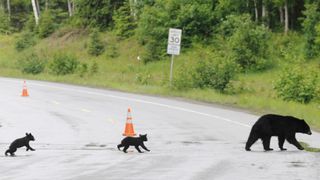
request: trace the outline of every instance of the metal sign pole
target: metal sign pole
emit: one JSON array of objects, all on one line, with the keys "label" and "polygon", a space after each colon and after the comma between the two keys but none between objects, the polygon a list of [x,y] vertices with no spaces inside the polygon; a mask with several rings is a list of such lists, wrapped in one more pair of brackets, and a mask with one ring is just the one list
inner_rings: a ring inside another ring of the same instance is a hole
[{"label": "metal sign pole", "polygon": [[172,86],[173,73],[174,55],[178,55],[180,54],[180,50],[181,38],[182,31],[181,29],[177,29],[171,28],[169,29],[168,44],[167,49],[167,53],[172,55],[171,58],[170,76],[170,79],[169,86]]},{"label": "metal sign pole", "polygon": [[173,66],[174,60],[174,56],[172,53],[171,60],[170,75],[170,87],[172,84],[172,80],[173,76],[172,78],[173,74]]}]

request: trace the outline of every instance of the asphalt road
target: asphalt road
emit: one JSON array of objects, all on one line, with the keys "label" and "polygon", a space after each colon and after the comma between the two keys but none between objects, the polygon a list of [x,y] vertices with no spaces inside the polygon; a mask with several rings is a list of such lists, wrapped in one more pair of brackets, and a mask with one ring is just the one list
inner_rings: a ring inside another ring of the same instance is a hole
[{"label": "asphalt road", "polygon": [[[273,152],[264,152],[260,141],[252,146],[252,152],[245,152],[244,147],[252,125],[259,117],[246,112],[223,108],[218,106],[187,102],[178,100],[125,93],[107,90],[28,80],[27,85],[30,97],[20,97],[24,80],[16,79],[0,78],[0,180],[17,180],[21,179],[40,180],[46,179],[59,180],[65,179],[88,180],[172,180],[211,180],[220,179],[241,180],[256,179],[305,180],[320,180],[320,153],[312,153],[298,150],[286,142],[284,146],[289,149],[285,153],[278,150],[276,137],[272,139]],[[136,133],[147,134],[149,141],[144,144],[152,151],[139,154],[133,147],[126,154],[116,149],[116,145],[121,142],[128,107],[132,108],[133,123]],[[3,156],[5,151],[13,140],[23,136],[27,132],[31,132],[37,140],[29,144],[37,150],[32,152],[20,148],[16,153],[16,157]],[[320,147],[320,134],[314,132],[312,136],[298,134],[297,139],[306,142],[315,147]]]}]

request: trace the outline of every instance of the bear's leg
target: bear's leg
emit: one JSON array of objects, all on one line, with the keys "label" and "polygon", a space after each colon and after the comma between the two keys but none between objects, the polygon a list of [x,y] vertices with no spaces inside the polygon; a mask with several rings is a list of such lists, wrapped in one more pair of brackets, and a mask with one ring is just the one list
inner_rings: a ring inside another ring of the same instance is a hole
[{"label": "bear's leg", "polygon": [[8,156],[8,153],[12,154],[10,153],[10,149],[9,149],[5,152],[5,156]]},{"label": "bear's leg", "polygon": [[271,136],[265,136],[262,138],[264,150],[267,151],[271,151],[274,149],[270,148],[270,142]]},{"label": "bear's leg", "polygon": [[123,152],[127,153],[127,149],[129,148],[129,145],[126,145],[123,150]]},{"label": "bear's leg", "polygon": [[25,146],[27,147],[26,151],[31,150],[31,151],[35,151],[35,149],[34,149],[28,144]]},{"label": "bear's leg", "polygon": [[148,149],[147,148],[142,142],[141,147],[147,151],[151,151]]},{"label": "bear's leg", "polygon": [[135,147],[139,153],[142,153],[142,151],[140,150],[138,145],[135,146]]},{"label": "bear's leg", "polygon": [[251,151],[250,147],[260,138],[257,134],[252,131],[251,131],[245,147],[246,152],[247,151]]},{"label": "bear's leg", "polygon": [[285,137],[283,136],[278,136],[278,143],[279,147],[281,150],[282,151],[288,150],[285,148],[283,148],[284,140],[285,142]]},{"label": "bear's leg", "polygon": [[6,156],[8,152],[9,153],[10,153],[11,156],[15,156],[14,152],[15,153],[17,149],[18,148],[11,148],[6,151]]},{"label": "bear's leg", "polygon": [[304,149],[296,139],[295,136],[290,136],[286,138],[288,142],[294,145],[300,150],[304,150]]},{"label": "bear's leg", "polygon": [[120,144],[117,146],[118,150],[122,150],[120,148],[125,146],[121,144]]}]

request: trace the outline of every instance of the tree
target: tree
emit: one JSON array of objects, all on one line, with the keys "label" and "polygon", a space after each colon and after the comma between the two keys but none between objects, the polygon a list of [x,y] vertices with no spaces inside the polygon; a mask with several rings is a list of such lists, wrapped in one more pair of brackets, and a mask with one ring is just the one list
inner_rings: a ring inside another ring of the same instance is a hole
[{"label": "tree", "polygon": [[40,13],[40,9],[38,0],[31,0],[32,5],[35,19],[36,25],[40,24],[39,23]]},{"label": "tree", "polygon": [[267,40],[269,36],[268,30],[263,26],[257,25],[251,21],[251,17],[247,14],[237,16],[233,15],[228,16],[226,20],[222,22],[219,32],[226,42],[226,46],[221,47],[223,48],[228,47],[231,49],[225,53],[230,53],[231,58],[241,67],[243,71],[254,70],[259,70],[268,68],[269,63],[267,60],[268,49],[268,45]]},{"label": "tree", "polygon": [[102,29],[106,29],[106,28],[111,26],[112,24],[112,20],[113,12],[123,5],[123,0],[94,0],[96,1],[90,0],[78,0],[77,3],[77,16],[81,22],[82,25],[85,26],[96,27]]},{"label": "tree", "polygon": [[41,38],[45,38],[52,34],[55,30],[54,16],[53,16],[51,11],[49,10],[45,11],[43,12],[45,13],[43,13],[39,23],[38,28],[39,37]]},{"label": "tree", "polygon": [[10,32],[10,23],[6,13],[5,12],[3,8],[0,8],[0,33],[7,34]]},{"label": "tree", "polygon": [[285,15],[284,20],[285,18],[285,26],[284,30],[285,34],[287,34],[289,30],[289,19],[288,4],[288,0],[284,0],[284,5]]},{"label": "tree", "polygon": [[101,55],[105,50],[104,44],[103,43],[100,39],[99,37],[99,33],[98,30],[94,29],[92,33],[90,35],[90,39],[88,52],[90,55],[97,56]]},{"label": "tree", "polygon": [[319,24],[320,18],[320,14],[319,5],[316,3],[306,4],[306,10],[302,13],[306,16],[305,17],[302,23],[303,29],[306,39],[305,52],[307,57],[309,58],[313,57],[317,55],[319,50],[320,50],[320,44],[318,44],[316,43],[317,33],[317,29],[316,29]]},{"label": "tree", "polygon": [[73,17],[74,11],[74,4],[73,0],[67,0],[68,6],[68,10],[70,18],[72,15]]},{"label": "tree", "polygon": [[8,18],[10,22],[11,19],[11,5],[10,0],[7,0],[7,4]]},{"label": "tree", "polygon": [[114,14],[113,18],[115,25],[114,30],[115,28],[116,35],[120,37],[126,38],[132,35],[133,33],[133,31],[136,26],[136,24],[134,20],[134,15],[131,14],[132,10],[131,11],[130,5],[128,1],[125,1],[123,6],[120,7]]},{"label": "tree", "polygon": [[159,60],[165,53],[169,27],[170,28],[179,28],[183,30],[182,45],[183,47],[187,47],[191,45],[192,39],[196,39],[200,41],[207,40],[211,38],[214,29],[213,25],[217,22],[215,18],[214,12],[212,9],[212,0],[174,0],[176,1],[169,0],[155,1],[155,3],[151,6],[147,5],[145,6],[138,22],[138,29],[137,29],[140,42],[145,45],[146,51],[145,57],[143,58],[145,62],[148,61]]}]

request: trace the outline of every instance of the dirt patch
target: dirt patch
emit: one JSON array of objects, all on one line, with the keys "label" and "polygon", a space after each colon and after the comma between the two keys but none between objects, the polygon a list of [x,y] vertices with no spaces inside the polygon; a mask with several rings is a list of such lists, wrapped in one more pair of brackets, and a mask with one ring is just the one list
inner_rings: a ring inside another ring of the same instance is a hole
[{"label": "dirt patch", "polygon": [[107,145],[103,144],[89,143],[90,144],[86,144],[85,147],[107,147],[105,146]]},{"label": "dirt patch", "polygon": [[305,151],[312,152],[320,152],[320,148],[318,148],[310,147],[310,145],[304,142],[300,142],[300,143],[305,149]]},{"label": "dirt patch", "polygon": [[289,167],[292,167],[297,168],[306,167],[305,162],[299,161],[292,161],[294,162],[289,162]]},{"label": "dirt patch", "polygon": [[77,39],[78,37],[83,36],[88,34],[88,30],[84,29],[78,29],[70,28],[72,29],[65,28],[67,29],[62,29],[58,31],[51,35],[51,38],[55,39],[59,39],[61,42],[65,42],[65,41]]},{"label": "dirt patch", "polygon": [[201,142],[193,141],[182,141],[181,143],[185,145],[197,144],[201,144]]}]

